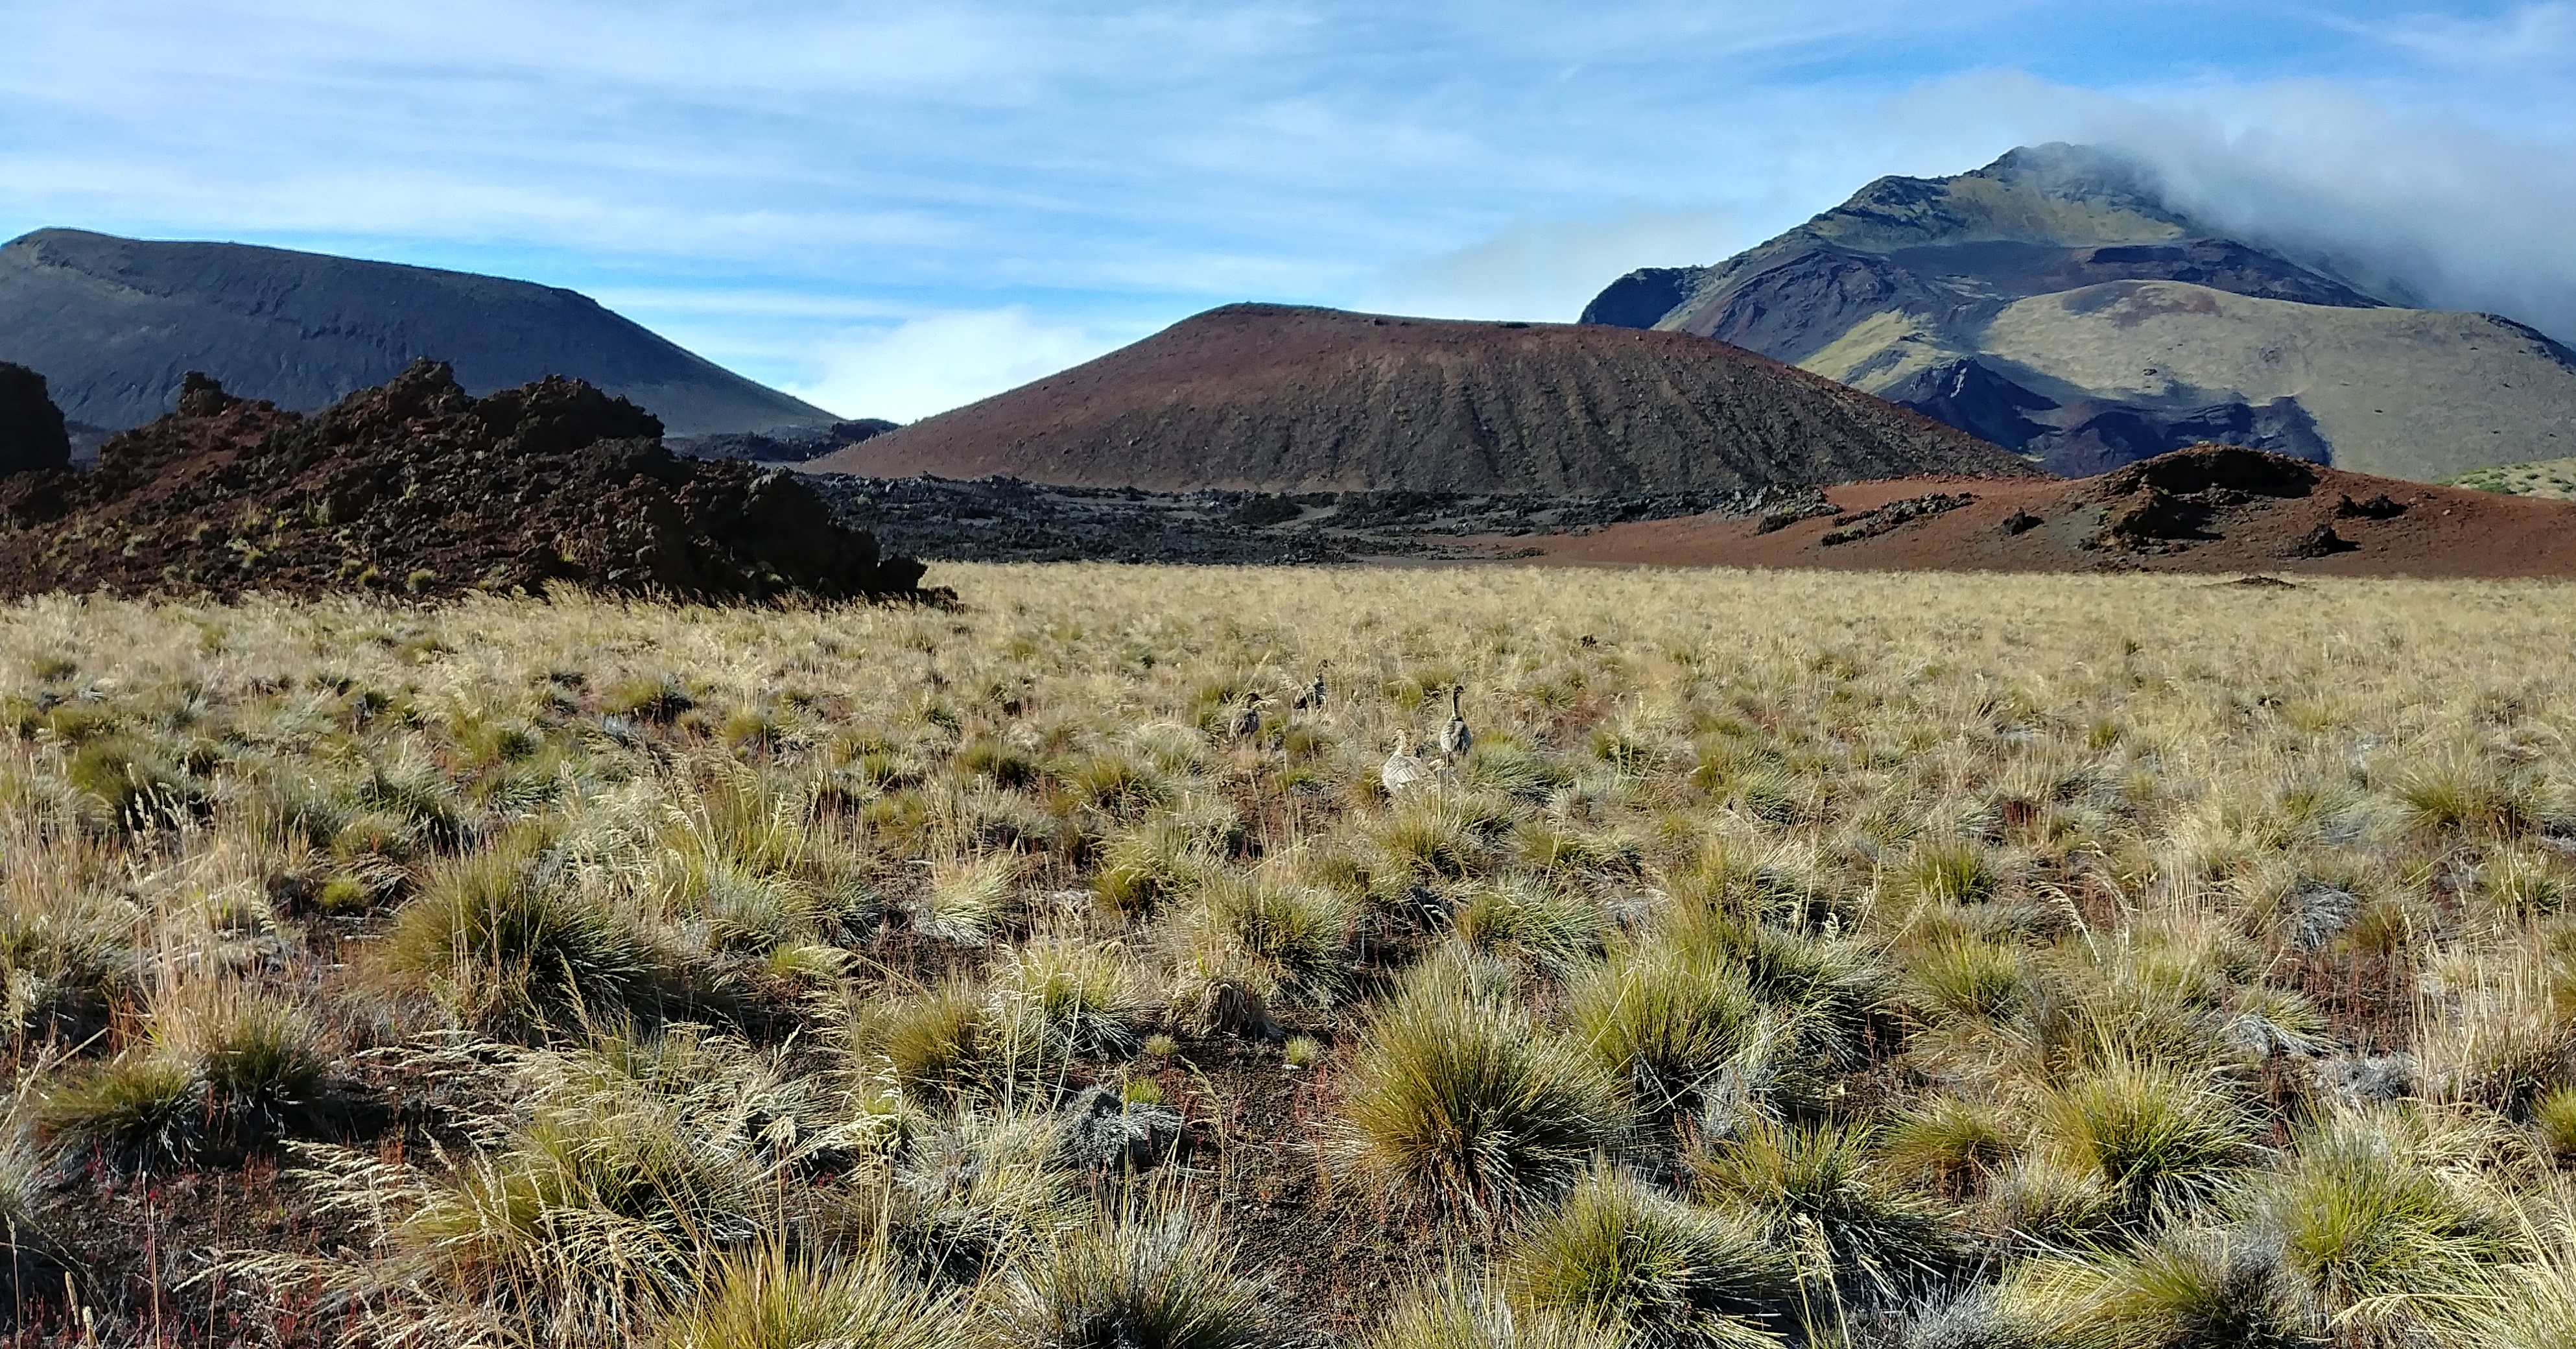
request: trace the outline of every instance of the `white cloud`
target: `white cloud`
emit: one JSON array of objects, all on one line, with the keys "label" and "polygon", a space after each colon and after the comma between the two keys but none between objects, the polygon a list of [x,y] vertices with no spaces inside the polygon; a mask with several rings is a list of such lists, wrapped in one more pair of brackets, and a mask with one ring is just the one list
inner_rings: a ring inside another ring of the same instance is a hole
[{"label": "white cloud", "polygon": [[1898,135],[1937,108],[1946,131],[1984,126],[2000,145],[2063,139],[2124,147],[2153,169],[2173,203],[2222,232],[2273,245],[2404,303],[2498,312],[2576,342],[2576,230],[2576,154],[2550,138],[2436,113],[2400,111],[2369,91],[2313,79],[2248,85],[2214,83],[2158,95],[2126,96],[2076,89],[2010,74],[1983,74],[1939,82],[1891,103],[1881,116]]},{"label": "white cloud", "polygon": [[914,317],[890,329],[851,332],[823,344],[811,358],[817,372],[808,380],[788,385],[788,392],[844,416],[911,421],[969,403],[1099,356],[1140,334],[1110,334],[1084,326],[1044,321],[1023,305],[999,309],[939,312]]},{"label": "white cloud", "polygon": [[1373,282],[1363,303],[1433,317],[1572,321],[1609,280],[1641,267],[1691,265],[1719,259],[1752,242],[1734,211],[1715,208],[1691,210],[1633,206],[1615,215],[1589,219],[1519,219],[1489,238],[1464,248],[1390,269]]}]

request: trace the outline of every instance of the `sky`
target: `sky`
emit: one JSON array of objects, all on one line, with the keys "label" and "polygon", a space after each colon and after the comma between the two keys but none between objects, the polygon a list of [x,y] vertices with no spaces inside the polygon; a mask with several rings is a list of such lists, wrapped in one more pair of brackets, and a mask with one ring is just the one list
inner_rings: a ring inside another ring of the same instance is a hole
[{"label": "sky", "polygon": [[0,238],[55,225],[152,238],[224,239],[495,273],[579,289],[720,363],[849,416],[921,417],[1074,364],[1216,304],[1255,299],[1456,317],[1568,320],[1607,282],[1635,267],[1713,263],[1839,202],[1875,176],[1960,173],[2020,144],[2065,139],[2126,146],[2157,167],[2178,202],[2223,224],[2325,251],[2427,303],[2494,310],[2576,338],[2576,3],[2336,4],[1844,0],[1835,6],[1666,0],[1085,4],[967,0],[939,5],[665,0],[0,0]]}]

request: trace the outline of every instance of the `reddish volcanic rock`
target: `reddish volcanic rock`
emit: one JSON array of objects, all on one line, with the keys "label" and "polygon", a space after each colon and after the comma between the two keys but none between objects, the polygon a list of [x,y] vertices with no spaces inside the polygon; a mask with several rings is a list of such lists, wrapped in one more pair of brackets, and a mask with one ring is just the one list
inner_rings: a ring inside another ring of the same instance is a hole
[{"label": "reddish volcanic rock", "polygon": [[1510,548],[1538,547],[1540,562],[2021,572],[2134,570],[2229,574],[2259,572],[2438,578],[2576,578],[2576,504],[2449,488],[2356,474],[2266,452],[2215,445],[2194,447],[2081,481],[1912,477],[1827,487],[1833,512],[1774,522],[1696,517],[1613,525],[1588,534],[1509,540]]}]

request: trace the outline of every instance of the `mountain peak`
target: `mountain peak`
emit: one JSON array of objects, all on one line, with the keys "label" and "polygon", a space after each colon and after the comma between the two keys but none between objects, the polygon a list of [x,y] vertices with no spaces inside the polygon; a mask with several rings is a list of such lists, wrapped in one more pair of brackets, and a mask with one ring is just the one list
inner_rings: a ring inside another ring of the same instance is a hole
[{"label": "mountain peak", "polygon": [[1846,203],[1815,218],[1803,230],[1811,237],[1858,251],[1885,254],[1908,248],[1967,243],[2004,242],[2066,248],[2164,243],[2208,233],[2166,204],[2142,167],[2115,152],[2093,147],[2055,143],[2015,149],[1984,168],[1945,178],[1884,177],[1868,185]]},{"label": "mountain peak", "polygon": [[2200,441],[2223,441],[2384,472],[2431,476],[2547,454],[2576,434],[2576,371],[2548,339],[2486,317],[2403,310],[2260,239],[2237,239],[2169,203],[2152,168],[2122,151],[2065,143],[2017,148],[1982,168],[1943,178],[1883,177],[1809,222],[1713,267],[1637,271],[1613,283],[1587,308],[1584,321],[1686,332],[1731,342],[1904,405],[2070,473],[2089,473]]}]

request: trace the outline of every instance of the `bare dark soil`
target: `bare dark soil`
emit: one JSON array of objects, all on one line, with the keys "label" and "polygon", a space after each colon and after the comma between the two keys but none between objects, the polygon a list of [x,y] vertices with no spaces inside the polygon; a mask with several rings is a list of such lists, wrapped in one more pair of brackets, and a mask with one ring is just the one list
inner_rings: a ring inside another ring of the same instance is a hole
[{"label": "bare dark soil", "polygon": [[1009,477],[1068,486],[1136,486],[1158,490],[1385,491],[1602,496],[1665,490],[1753,490],[1925,473],[2012,475],[2037,471],[1997,447],[1870,396],[1725,343],[1686,334],[1571,325],[1433,321],[1264,305],[1234,305],[1199,315],[1145,341],[1060,374],[815,460],[816,469],[873,476]]},{"label": "bare dark soil", "polygon": [[657,418],[588,384],[555,378],[476,400],[443,364],[419,362],[390,384],[355,394],[312,418],[232,396],[204,376],[192,377],[175,413],[107,442],[94,469],[18,472],[0,485],[0,595],[64,590],[232,596],[255,591],[302,595],[353,591],[432,596],[539,589],[555,583],[608,592],[754,601],[795,594],[831,599],[912,593],[921,577],[918,563],[882,557],[868,533],[842,525],[797,475],[735,461],[684,460],[666,450]]}]

